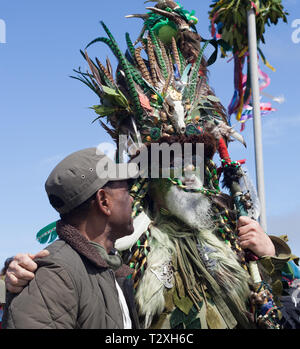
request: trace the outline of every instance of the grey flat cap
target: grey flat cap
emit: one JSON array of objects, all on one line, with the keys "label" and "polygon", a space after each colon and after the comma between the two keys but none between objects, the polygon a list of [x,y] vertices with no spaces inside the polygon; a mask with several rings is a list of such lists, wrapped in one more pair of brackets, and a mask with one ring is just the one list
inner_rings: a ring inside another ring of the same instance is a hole
[{"label": "grey flat cap", "polygon": [[137,165],[133,163],[127,164],[128,163],[117,164],[96,148],[89,148],[73,153],[60,162],[54,169],[49,176],[45,184],[45,188],[52,206],[61,214],[65,214],[77,207],[88,199],[101,188],[106,184],[111,181],[127,180],[131,178],[136,178],[138,174],[138,169]]}]

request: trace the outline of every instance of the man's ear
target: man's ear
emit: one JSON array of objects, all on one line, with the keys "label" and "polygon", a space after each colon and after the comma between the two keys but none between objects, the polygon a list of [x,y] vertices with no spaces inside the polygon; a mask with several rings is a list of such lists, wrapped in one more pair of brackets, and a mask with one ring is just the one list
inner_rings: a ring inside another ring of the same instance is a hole
[{"label": "man's ear", "polygon": [[112,199],[111,196],[108,191],[104,190],[105,189],[101,189],[97,192],[96,197],[96,201],[98,208],[104,215],[109,216],[110,216],[111,212]]}]

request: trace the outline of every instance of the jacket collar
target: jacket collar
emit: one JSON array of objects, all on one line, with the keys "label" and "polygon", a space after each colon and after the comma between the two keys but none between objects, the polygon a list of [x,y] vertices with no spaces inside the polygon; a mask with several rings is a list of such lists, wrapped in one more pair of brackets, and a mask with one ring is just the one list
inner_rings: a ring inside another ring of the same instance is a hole
[{"label": "jacket collar", "polygon": [[[95,247],[91,245],[87,239],[74,227],[60,220],[56,225],[56,230],[58,235],[60,239],[65,241],[68,244],[81,255],[85,257],[95,265],[100,268],[110,268],[106,261],[103,260],[97,251]],[[116,277],[126,277],[132,274],[133,270],[126,265],[123,264],[120,268],[115,271]]]}]

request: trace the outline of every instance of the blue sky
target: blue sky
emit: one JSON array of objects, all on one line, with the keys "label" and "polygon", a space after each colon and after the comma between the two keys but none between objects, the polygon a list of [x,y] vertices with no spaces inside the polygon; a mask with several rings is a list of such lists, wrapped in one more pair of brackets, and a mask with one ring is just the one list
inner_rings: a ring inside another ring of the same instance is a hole
[{"label": "blue sky", "polygon": [[[118,1],[113,2],[96,0],[74,1],[45,1],[31,0],[23,1],[12,0],[0,3],[0,18],[6,23],[6,44],[0,44],[0,155],[0,213],[1,217],[0,240],[0,266],[8,256],[21,252],[36,252],[45,247],[35,241],[36,232],[59,217],[49,204],[44,189],[45,180],[57,163],[73,151],[111,141],[99,126],[91,123],[95,116],[89,107],[97,103],[96,96],[79,82],[69,78],[73,68],[86,67],[79,52],[93,39],[104,34],[98,21],[103,20],[114,34],[121,48],[125,49],[125,31],[129,32],[136,39],[142,24],[141,20],[123,18],[129,13],[144,13],[145,6],[142,0]],[[289,13],[288,24],[280,22],[277,27],[267,27],[266,44],[261,47],[268,60],[276,69],[275,73],[266,67],[261,68],[271,76],[271,85],[264,91],[272,95],[284,95],[284,104],[272,104],[278,111],[262,118],[268,233],[275,235],[288,234],[290,246],[295,254],[300,255],[300,231],[298,220],[300,215],[299,162],[298,148],[300,117],[300,98],[299,87],[300,65],[300,43],[296,44],[292,42],[292,22],[300,17],[300,3],[296,0],[285,0],[285,5]],[[210,83],[226,108],[233,94],[233,64],[220,58],[210,69]],[[255,165],[252,122],[249,121],[243,134],[248,145],[247,150],[237,143],[231,144],[230,151],[233,159],[247,159],[247,166],[252,177],[255,182]],[[210,1],[182,0],[184,8],[195,11],[199,19],[198,30],[203,37],[209,38],[208,12]],[[109,50],[102,43],[88,51],[92,57],[96,55],[103,61],[107,55],[115,62]]]}]

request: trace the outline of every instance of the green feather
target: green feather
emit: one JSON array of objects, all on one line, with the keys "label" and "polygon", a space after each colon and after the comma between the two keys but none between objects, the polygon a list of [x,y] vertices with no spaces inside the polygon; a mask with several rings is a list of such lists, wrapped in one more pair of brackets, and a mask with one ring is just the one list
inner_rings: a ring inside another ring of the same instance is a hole
[{"label": "green feather", "polygon": [[109,37],[109,39],[101,37],[95,39],[89,43],[86,47],[87,48],[93,44],[97,42],[103,42],[109,46],[114,54],[118,60],[123,71],[124,71],[125,77],[130,95],[133,103],[137,118],[142,120],[143,116],[143,110],[141,106],[138,94],[136,90],[135,85],[131,71],[130,67],[127,60],[119,48],[113,36],[109,30],[103,22],[101,22],[104,29]]},{"label": "green feather", "polygon": [[86,85],[91,89],[98,95],[98,94],[95,88],[91,83],[86,81],[86,79],[84,79],[78,76],[79,77],[74,76],[70,76],[70,78],[75,79],[80,81]]},{"label": "green feather", "polygon": [[178,52],[181,65],[181,72],[180,70],[181,76],[183,72],[187,64],[186,65],[186,61],[180,49],[178,47]]},{"label": "green feather", "polygon": [[154,32],[150,27],[149,30],[148,28],[151,38],[151,39],[154,45],[158,60],[160,66],[162,70],[163,77],[166,79],[168,78],[168,71],[164,60],[162,54],[161,49],[157,40],[156,36]]},{"label": "green feather", "polygon": [[[112,88],[114,88],[113,84],[112,83],[107,77],[102,69],[91,59],[90,59],[93,64],[98,71],[101,79],[106,85]],[[86,59],[85,55],[82,50],[80,50],[80,52],[83,56],[86,61]],[[81,75],[84,76],[82,75],[88,76],[87,74],[80,72]],[[104,38],[102,39],[109,40],[105,38]],[[91,42],[88,46],[92,44]],[[103,40],[98,40],[101,41]],[[99,37],[98,39],[100,39]]]},{"label": "green feather", "polygon": [[141,106],[138,94],[136,90],[132,75],[131,70],[129,63],[119,48],[115,39],[112,34],[107,27],[102,21],[101,23],[104,29],[109,37],[112,44],[114,48],[113,52],[114,52],[116,56],[119,61],[122,68],[125,74],[126,80],[128,87],[129,92],[131,96],[135,111],[136,111],[138,119],[142,119],[143,117],[143,110]]},{"label": "green feather", "polygon": [[132,76],[132,77],[137,84],[144,88],[146,87],[146,85],[142,76],[139,70],[138,70],[128,61],[127,60],[127,64],[129,68],[130,72]]},{"label": "green feather", "polygon": [[206,41],[204,45],[200,51],[196,62],[195,63],[192,69],[191,75],[189,81],[188,87],[185,91],[185,95],[184,97],[185,99],[190,98],[190,101],[192,105],[194,101],[193,101],[196,88],[199,71],[200,68],[203,55],[205,49],[209,43],[209,41]]},{"label": "green feather", "polygon": [[126,40],[128,49],[134,62],[135,62],[135,49],[133,44],[130,38],[130,37],[129,33],[126,33]]},{"label": "green feather", "polygon": [[101,22],[100,22],[102,26],[107,34],[110,40],[117,46],[117,43],[114,37],[108,28],[102,20]]}]

